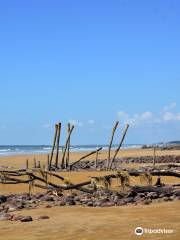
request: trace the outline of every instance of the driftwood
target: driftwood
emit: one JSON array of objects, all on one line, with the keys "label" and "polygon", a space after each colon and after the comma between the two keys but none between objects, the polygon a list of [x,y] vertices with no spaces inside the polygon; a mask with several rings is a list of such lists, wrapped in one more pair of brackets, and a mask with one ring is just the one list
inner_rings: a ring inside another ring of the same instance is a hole
[{"label": "driftwood", "polygon": [[55,124],[55,130],[53,142],[52,148],[50,156],[50,168],[51,170],[53,156],[56,142],[57,136],[58,126],[59,125]]},{"label": "driftwood", "polygon": [[[85,192],[90,193],[97,191],[93,187],[91,180],[86,181],[75,184],[67,180],[63,177],[55,173],[47,171],[41,169],[31,170],[24,170],[20,169],[15,171],[11,170],[0,170],[0,184],[29,184],[35,187],[38,187],[44,189],[66,190],[70,190],[74,189]],[[114,174],[110,174],[105,176],[91,177],[91,179],[104,179],[108,182],[112,178],[119,178],[121,179],[125,177],[132,176],[138,177],[143,175],[150,176],[148,175],[154,176],[158,176],[158,178],[161,176],[171,176],[175,177],[180,178],[180,173],[175,171],[155,171],[145,172],[137,170],[131,170],[129,171],[124,171],[118,172]],[[162,192],[166,192],[171,190],[173,186],[166,186],[166,188],[162,186],[129,186],[131,190],[138,192],[156,192],[160,191]],[[52,182],[52,177],[50,181],[49,176],[53,176],[57,183]],[[58,184],[58,179],[63,184]],[[177,183],[176,186],[180,186]]]},{"label": "driftwood", "polygon": [[[69,164],[69,157],[70,143],[70,137],[69,139],[67,148],[67,152],[65,164],[65,168],[67,168]],[[69,122],[68,124],[67,129],[67,137],[69,135],[71,127]]]},{"label": "driftwood", "polygon": [[62,168],[64,168],[65,157],[66,151],[68,147],[68,145],[70,138],[72,132],[74,128],[74,126],[72,125],[67,137],[64,149],[62,158],[61,167]]},{"label": "driftwood", "polygon": [[138,193],[153,192],[163,193],[172,192],[174,190],[173,186],[132,186],[131,189],[136,192]]},{"label": "driftwood", "polygon": [[95,168],[97,168],[98,164],[98,151],[96,149],[96,153],[95,164]]},{"label": "driftwood", "polygon": [[118,147],[115,152],[114,156],[111,161],[109,165],[108,169],[111,170],[112,166],[113,163],[122,145],[128,129],[129,128],[129,124],[127,124],[123,132],[123,134],[120,142]]},{"label": "driftwood", "polygon": [[115,124],[115,125],[112,130],[112,133],[109,145],[108,152],[108,156],[106,165],[106,169],[107,171],[110,163],[110,157],[111,149],[114,137],[114,135],[119,123],[119,122],[118,120]]},{"label": "driftwood", "polygon": [[102,150],[102,147],[98,148],[98,149],[91,152],[87,154],[86,154],[83,156],[78,160],[74,162],[70,165],[70,169],[72,169],[73,166],[79,162],[87,157],[89,157],[89,156],[94,154]]},{"label": "driftwood", "polygon": [[154,146],[153,151],[153,165],[155,168],[156,156],[156,148]]},{"label": "driftwood", "polygon": [[61,123],[58,123],[58,127],[57,130],[58,128],[57,133],[57,143],[56,154],[55,165],[56,169],[58,165],[59,149],[60,136],[61,132]]}]

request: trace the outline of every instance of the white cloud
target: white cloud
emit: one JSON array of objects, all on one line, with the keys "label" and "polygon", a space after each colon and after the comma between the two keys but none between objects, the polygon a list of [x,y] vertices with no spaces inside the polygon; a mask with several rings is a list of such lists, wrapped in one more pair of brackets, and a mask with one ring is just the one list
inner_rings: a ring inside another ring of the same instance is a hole
[{"label": "white cloud", "polygon": [[128,113],[121,111],[120,112],[119,110],[118,115],[119,120],[123,122],[123,124],[128,123],[132,126],[134,126],[140,124],[140,123],[149,121],[152,117],[153,116],[152,112],[148,111],[146,111],[140,114],[136,113],[132,115],[129,115]]},{"label": "white cloud", "polygon": [[170,105],[164,106],[163,111],[165,111],[166,112],[175,108],[177,104],[175,103],[177,102],[171,102],[173,103],[168,104]]},{"label": "white cloud", "polygon": [[175,114],[171,112],[165,112],[163,116],[163,120],[166,121],[180,121],[180,113]]},{"label": "white cloud", "polygon": [[69,120],[69,123],[77,127],[82,127],[83,125],[83,123],[74,119],[73,120]]}]

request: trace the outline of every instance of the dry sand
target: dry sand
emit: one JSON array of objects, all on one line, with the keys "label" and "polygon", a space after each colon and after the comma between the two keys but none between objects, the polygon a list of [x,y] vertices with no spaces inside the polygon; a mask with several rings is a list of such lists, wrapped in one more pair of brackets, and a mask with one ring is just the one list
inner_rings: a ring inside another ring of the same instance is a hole
[{"label": "dry sand", "polygon": [[[59,240],[63,239],[74,240],[113,240],[148,239],[159,239],[180,240],[180,216],[178,210],[180,206],[178,202],[168,202],[166,203],[157,203],[146,206],[142,205],[134,206],[127,206],[104,208],[96,208],[73,206],[63,207],[45,208],[16,212],[16,215],[31,215],[35,221],[26,223],[16,222],[0,222],[0,240]],[[146,228],[161,228],[174,229],[174,234],[144,234],[144,236],[139,237],[134,234],[134,229],[139,226]],[[48,215],[51,219],[37,221],[37,218],[42,215]]]},{"label": "dry sand", "polygon": [[[7,221],[9,222],[0,222],[0,240],[52,240],[66,239],[85,240],[106,240],[123,239],[121,240],[138,239],[173,239],[180,240],[180,205],[178,201],[171,202],[155,203],[150,205],[126,206],[103,208],[92,208],[80,206],[54,207],[49,209],[47,208],[42,208],[31,210],[25,210],[12,213],[16,215],[31,215],[35,221],[26,223]],[[25,161],[28,157],[31,166],[33,163],[33,157],[45,163],[47,155],[28,155],[30,156],[20,155],[22,156],[2,157],[0,159],[0,166],[4,165],[19,168],[25,166]],[[134,229],[138,226],[149,228],[165,228],[172,229],[176,232],[173,234],[145,234],[144,236],[138,237],[134,234]],[[60,173],[64,176],[74,182],[78,182],[83,181],[90,176],[94,176],[106,174],[105,172],[73,172],[69,173]],[[120,157],[152,156],[154,150],[150,149],[134,149],[132,150],[122,150],[119,154]],[[12,192],[23,192],[29,190],[26,185],[20,184],[22,185],[10,186],[0,185],[0,194],[4,194]],[[157,155],[180,155],[180,150],[166,150],[164,151],[157,151]],[[164,177],[162,182],[169,183],[177,183],[177,178]],[[71,161],[74,161],[85,153],[71,153]],[[51,219],[38,221],[37,218],[42,215],[48,215]],[[108,153],[104,151],[99,155],[100,159],[105,159]],[[138,179],[132,178],[131,181],[132,184],[139,184]],[[134,168],[140,165],[138,164],[132,164]],[[36,192],[41,190],[35,189]],[[154,177],[152,181],[156,181]]]},{"label": "dry sand", "polygon": [[[42,154],[32,155],[18,155],[14,156],[0,157],[0,166],[12,166],[17,168],[21,168],[25,167],[26,161],[27,158],[29,161],[29,167],[33,166],[33,161],[34,157],[37,161],[39,161],[43,164],[47,164],[47,155]],[[134,157],[149,156],[153,156],[153,149],[125,149],[121,150],[120,150],[117,156],[118,157],[122,158],[127,157]],[[156,155],[159,156],[173,155],[180,156],[180,150],[156,150]],[[71,152],[70,155],[70,161],[72,162],[77,160],[82,156],[86,154],[88,152]],[[103,151],[99,153],[98,158],[101,159],[107,159],[107,151]],[[96,155],[91,155],[93,156],[88,157],[88,160],[94,160],[95,156]],[[114,153],[114,151],[113,150],[112,153],[112,157]],[[61,153],[60,156],[61,158]]]}]

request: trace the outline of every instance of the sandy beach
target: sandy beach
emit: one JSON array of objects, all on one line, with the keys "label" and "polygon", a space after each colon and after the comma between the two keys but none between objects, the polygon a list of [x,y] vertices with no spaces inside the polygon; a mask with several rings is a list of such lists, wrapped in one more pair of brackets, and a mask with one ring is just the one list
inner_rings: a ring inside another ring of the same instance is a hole
[{"label": "sandy beach", "polygon": [[[134,233],[134,229],[138,226],[146,228],[169,228],[174,230],[174,234],[163,234],[159,235],[145,234],[140,239],[173,239],[178,240],[180,236],[180,218],[176,211],[179,207],[179,201],[170,202],[154,203],[150,205],[125,206],[115,207],[93,208],[82,206],[66,206],[47,208],[41,206],[40,208],[29,210],[24,210],[12,212],[12,214],[19,215],[31,215],[34,221],[26,223],[16,222],[0,222],[0,239],[13,240],[26,240],[71,239],[83,239],[87,240],[102,239],[112,240],[121,239],[137,239],[137,237]],[[0,166],[11,166],[12,168],[21,168],[25,166],[26,159],[29,160],[30,167],[33,166],[33,159],[35,158],[45,164],[47,157],[46,155],[17,155],[19,156],[3,157],[0,158]],[[93,172],[83,171],[81,172],[61,172],[60,175],[71,180],[73,183],[88,180],[90,176],[102,176],[108,173],[102,171],[100,172],[95,171]],[[128,157],[151,156],[153,155],[153,149],[132,149],[130,150],[121,150],[118,155],[118,157]],[[1,185],[0,192],[2,194],[19,193],[28,191],[28,186],[24,184],[20,184],[16,185]],[[156,154],[160,156],[180,155],[180,150],[158,150]],[[177,178],[171,177],[162,177],[162,181],[167,184],[173,184],[178,183]],[[72,163],[85,153],[70,153],[70,159]],[[137,178],[131,178],[131,185],[141,184]],[[104,151],[99,155],[99,159],[107,159],[107,152]],[[37,220],[40,215],[47,215],[51,218],[44,220]],[[137,168],[142,164],[133,163],[130,167]],[[36,188],[33,191],[34,193],[44,191],[40,189]],[[94,156],[90,156],[90,160],[94,160]],[[153,184],[156,180],[156,177],[153,177]],[[124,166],[128,166],[131,164],[124,164]]]}]

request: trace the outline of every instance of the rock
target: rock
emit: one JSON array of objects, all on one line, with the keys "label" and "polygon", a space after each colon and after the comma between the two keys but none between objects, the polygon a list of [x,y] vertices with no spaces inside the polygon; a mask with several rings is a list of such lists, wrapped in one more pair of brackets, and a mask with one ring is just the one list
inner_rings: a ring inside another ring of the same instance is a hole
[{"label": "rock", "polygon": [[51,208],[53,206],[49,204],[48,204],[44,207],[47,208]]},{"label": "rock", "polygon": [[128,197],[123,199],[126,203],[130,203],[134,202],[134,198],[132,197]]},{"label": "rock", "polygon": [[66,204],[65,200],[62,200],[58,202],[58,205],[61,206],[65,206]]},{"label": "rock", "polygon": [[104,202],[106,203],[102,203],[101,206],[102,207],[110,207],[115,205],[115,203],[113,202]]},{"label": "rock", "polygon": [[22,218],[23,220],[24,216],[18,215],[20,216],[14,216],[13,219],[15,221],[21,221]]},{"label": "rock", "polygon": [[0,195],[0,204],[6,202],[7,201],[7,197],[3,195]]},{"label": "rock", "polygon": [[49,216],[43,215],[39,217],[38,216],[38,220],[50,219],[49,218]]},{"label": "rock", "polygon": [[118,206],[128,205],[127,204],[127,202],[126,202],[122,199],[120,200],[115,204]]},{"label": "rock", "polygon": [[170,201],[170,197],[164,197],[163,200],[166,201]]},{"label": "rock", "polygon": [[23,222],[28,222],[33,221],[32,217],[30,216],[25,216],[21,218],[20,221]]},{"label": "rock", "polygon": [[5,221],[12,220],[13,216],[9,214],[5,213],[4,213],[0,215],[0,221]]},{"label": "rock", "polygon": [[76,202],[72,199],[68,200],[66,200],[66,205],[71,206],[72,205],[76,205]]},{"label": "rock", "polygon": [[180,196],[180,190],[176,190],[172,193],[176,196]]},{"label": "rock", "polygon": [[54,200],[53,196],[45,195],[47,196],[42,197],[41,200],[44,201],[54,201]]},{"label": "rock", "polygon": [[144,199],[146,200],[142,201],[142,204],[144,205],[148,205],[153,202],[152,201],[151,199]]},{"label": "rock", "polygon": [[147,197],[151,199],[155,199],[158,198],[158,193],[154,192],[149,192],[148,194],[147,192]]},{"label": "rock", "polygon": [[94,206],[93,205],[93,201],[89,201],[89,203],[88,201],[86,205],[90,207]]},{"label": "rock", "polygon": [[130,198],[128,197],[133,197],[133,198],[137,196],[137,192],[133,191],[132,191],[128,193],[127,197]]}]

